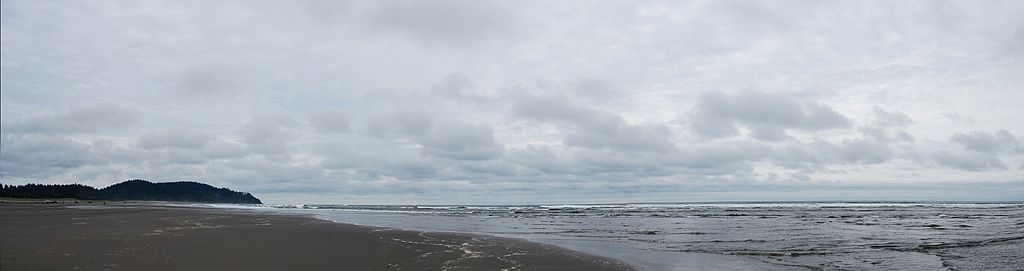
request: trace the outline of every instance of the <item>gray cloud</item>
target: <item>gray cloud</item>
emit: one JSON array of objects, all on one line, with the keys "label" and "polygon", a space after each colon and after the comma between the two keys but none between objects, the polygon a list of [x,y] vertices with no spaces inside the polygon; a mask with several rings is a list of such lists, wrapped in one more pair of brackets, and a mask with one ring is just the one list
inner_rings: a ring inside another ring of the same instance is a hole
[{"label": "gray cloud", "polygon": [[502,155],[504,150],[503,146],[495,141],[493,134],[493,130],[490,126],[467,123],[445,123],[434,128],[431,133],[419,139],[423,149],[423,153],[427,155],[458,160],[487,160],[496,158]]},{"label": "gray cloud", "polygon": [[554,122],[559,128],[564,128],[566,134],[565,144],[572,146],[597,149],[608,149],[620,151],[647,151],[664,152],[674,150],[674,144],[669,141],[671,134],[666,128],[655,125],[641,125],[629,124],[620,116],[613,113],[592,109],[577,105],[559,97],[528,97],[516,103],[513,110],[517,117],[532,120]]},{"label": "gray cloud", "polygon": [[179,78],[177,78],[177,84],[173,86],[172,95],[173,97],[191,101],[200,100],[207,100],[211,98],[233,97],[244,90],[244,84],[238,70],[221,65],[211,64],[205,65],[198,65],[186,68],[182,71]]},{"label": "gray cloud", "polygon": [[16,0],[2,2],[0,72],[0,183],[76,181],[101,186],[132,177],[159,180],[195,179],[256,193],[270,202],[407,203],[522,203],[527,202],[787,198],[812,189],[840,200],[865,187],[903,191],[965,187],[958,198],[1007,198],[1012,189],[982,189],[977,186],[1009,187],[1024,174],[1021,135],[1021,18],[1024,6],[1018,2],[857,1],[809,3],[785,0],[767,3],[666,1],[631,3],[572,1],[563,3],[475,1],[235,1],[48,2]]},{"label": "gray cloud", "polygon": [[220,141],[214,141],[206,145],[205,152],[205,156],[211,159],[240,158],[247,156],[248,154],[242,144]]},{"label": "gray cloud", "polygon": [[865,138],[882,142],[891,142],[896,143],[905,142],[914,142],[917,138],[905,131],[899,130],[894,131],[890,129],[883,127],[863,127],[859,129],[859,130]]},{"label": "gray cloud", "polygon": [[475,91],[476,86],[470,78],[464,74],[458,73],[456,74],[450,74],[446,76],[438,83],[434,85],[431,89],[434,95],[435,95],[457,99],[480,99],[479,95]]},{"label": "gray cloud", "polygon": [[664,127],[653,125],[648,126],[638,125],[624,125],[612,130],[579,130],[571,132],[567,137],[565,141],[566,145],[597,149],[605,149],[625,151],[645,151],[666,152],[671,151],[676,147],[668,139],[671,135],[669,131]]},{"label": "gray cloud", "polygon": [[598,78],[588,77],[583,77],[572,83],[572,89],[574,96],[584,99],[599,101],[607,101],[621,96],[626,92],[613,83],[609,81]]},{"label": "gray cloud", "polygon": [[287,158],[289,154],[288,145],[288,141],[292,135],[291,128],[295,127],[295,122],[289,115],[265,115],[256,117],[244,125],[241,132],[243,140],[251,151],[262,154],[279,158]]},{"label": "gray cloud", "polygon": [[836,128],[841,128],[849,126],[849,120],[828,106],[813,102],[804,102],[791,97],[751,91],[730,95],[717,91],[701,93],[695,108],[696,112],[691,119],[695,133],[705,137],[716,138],[734,136],[739,133],[738,126],[749,128],[755,138],[776,140],[784,138],[786,129],[817,130]]},{"label": "gray cloud", "polygon": [[429,113],[423,111],[409,110],[398,110],[389,113],[372,116],[365,121],[366,128],[368,133],[375,136],[416,136],[425,135],[433,129],[433,120]]},{"label": "gray cloud", "polygon": [[324,110],[308,116],[308,118],[317,131],[324,133],[344,133],[350,131],[351,121],[346,112],[338,110]]},{"label": "gray cloud", "polygon": [[485,39],[502,37],[513,33],[516,28],[517,15],[512,8],[506,7],[500,1],[447,0],[427,2],[415,1],[391,0],[387,1],[373,1],[368,17],[371,24],[429,42],[441,42],[449,44],[472,43]]},{"label": "gray cloud", "polygon": [[956,122],[969,125],[977,124],[977,120],[972,117],[966,115],[962,115],[958,113],[947,113],[943,115]]},{"label": "gray cloud", "polygon": [[932,155],[932,158],[941,165],[952,167],[956,169],[971,171],[981,171],[1003,169],[1007,168],[996,156],[974,153],[966,153],[956,154],[945,151],[941,151]]},{"label": "gray cloud", "polygon": [[63,113],[34,117],[18,122],[13,123],[9,125],[9,130],[13,132],[40,133],[46,134],[53,133],[91,133],[121,129],[135,125],[139,122],[139,111],[134,109],[112,104],[98,104],[92,106],[76,108]]},{"label": "gray cloud", "polygon": [[210,136],[200,131],[185,129],[179,129],[177,130],[166,130],[147,133],[140,138],[138,143],[140,147],[147,149],[179,148],[186,149],[200,149],[213,139]]},{"label": "gray cloud", "polygon": [[579,173],[579,169],[570,155],[562,150],[551,146],[535,145],[528,145],[524,147],[510,150],[509,156],[512,161],[527,168],[531,171],[535,171],[535,174],[550,174],[554,175],[575,174]]},{"label": "gray cloud", "polygon": [[880,127],[905,127],[910,125],[914,123],[914,122],[909,116],[904,113],[896,111],[887,111],[882,109],[878,107],[874,107],[873,110],[876,115],[876,119],[875,124]]},{"label": "gray cloud", "polygon": [[949,141],[964,147],[960,150],[941,150],[931,155],[932,160],[941,165],[961,170],[978,172],[996,170],[1004,171],[1010,168],[1004,162],[1004,157],[1015,157],[1024,152],[1017,138],[1007,130],[1003,129],[994,132],[973,131],[964,133],[957,133],[950,137]]},{"label": "gray cloud", "polygon": [[992,133],[978,131],[974,131],[966,133],[960,133],[953,135],[950,139],[951,142],[960,144],[970,150],[981,153],[993,154],[1012,153],[1019,153],[1024,151],[1021,147],[1019,140],[1007,130],[1003,129]]},{"label": "gray cloud", "polygon": [[0,151],[0,173],[4,178],[17,177],[39,178],[64,170],[69,170],[93,163],[97,160],[89,145],[58,137],[31,135],[10,136],[5,134],[0,140],[2,147]]}]

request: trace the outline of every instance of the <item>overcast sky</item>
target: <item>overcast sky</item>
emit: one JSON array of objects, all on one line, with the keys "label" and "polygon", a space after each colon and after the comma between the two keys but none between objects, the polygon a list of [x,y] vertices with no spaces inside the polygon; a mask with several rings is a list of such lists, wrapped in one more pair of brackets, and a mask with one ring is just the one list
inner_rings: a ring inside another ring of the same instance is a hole
[{"label": "overcast sky", "polygon": [[155,181],[194,180],[252,193],[270,203],[529,203],[754,200],[1024,200],[1024,1],[468,1],[3,1],[0,182],[7,184],[77,182],[100,187],[135,177]]}]

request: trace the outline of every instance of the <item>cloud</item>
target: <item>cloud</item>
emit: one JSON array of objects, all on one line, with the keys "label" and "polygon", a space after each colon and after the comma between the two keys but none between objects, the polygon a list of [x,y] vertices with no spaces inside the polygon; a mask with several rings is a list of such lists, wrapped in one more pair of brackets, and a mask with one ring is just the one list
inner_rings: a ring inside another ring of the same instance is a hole
[{"label": "cloud", "polygon": [[378,27],[383,30],[389,30],[431,43],[461,44],[472,43],[488,39],[511,35],[516,28],[517,14],[513,13],[516,9],[503,6],[501,2],[495,1],[450,0],[433,1],[429,2],[392,0],[390,1],[372,1],[368,17],[370,24]]},{"label": "cloud", "polygon": [[172,89],[173,97],[185,100],[209,100],[212,98],[231,97],[235,96],[244,90],[244,80],[239,69],[232,68],[225,65],[211,64],[206,64],[202,65],[194,65],[184,69],[180,73],[177,83]]},{"label": "cloud", "polygon": [[4,135],[0,140],[0,177],[7,178],[17,177],[30,178],[39,178],[62,171],[76,168],[98,162],[96,155],[89,145],[58,137],[38,135]]},{"label": "cloud", "polygon": [[979,172],[979,171],[1007,169],[1007,167],[995,156],[978,153],[966,153],[956,154],[945,151],[941,151],[932,155],[932,158],[941,165],[947,166],[962,170]]},{"label": "cloud", "polygon": [[296,123],[289,115],[274,114],[255,117],[244,125],[241,132],[243,141],[251,151],[280,159],[285,159],[289,156],[288,141],[293,134],[290,128],[295,127]]},{"label": "cloud", "polygon": [[564,98],[558,97],[528,97],[517,102],[514,106],[513,112],[515,116],[523,119],[554,123],[566,133],[565,145],[596,149],[605,149],[619,151],[645,151],[664,152],[671,151],[676,147],[669,139],[672,135],[667,128],[657,125],[628,124],[621,116],[614,113],[592,109],[578,105]]},{"label": "cloud", "polygon": [[880,108],[876,106],[872,108],[876,116],[876,120],[874,124],[880,127],[906,127],[914,123],[914,122],[909,116],[904,113],[897,111],[887,111]]},{"label": "cloud", "polygon": [[114,104],[97,104],[92,106],[76,108],[62,113],[30,118],[24,121],[12,123],[9,131],[15,132],[48,134],[59,133],[67,134],[72,133],[93,133],[121,129],[138,124],[140,112],[134,109]]},{"label": "cloud", "polygon": [[960,124],[968,125],[972,125],[977,124],[977,120],[972,117],[967,115],[963,115],[959,113],[945,113],[944,116],[950,120],[951,120]]},{"label": "cloud", "polygon": [[577,174],[580,169],[576,164],[570,154],[563,150],[552,146],[538,145],[528,145],[521,148],[516,148],[509,151],[509,158],[512,162],[538,174],[550,175]]},{"label": "cloud", "polygon": [[989,154],[1008,154],[1024,152],[1019,141],[1015,136],[1005,129],[1002,129],[992,133],[979,131],[974,131],[966,133],[957,133],[950,138],[951,142],[957,143],[972,151]]},{"label": "cloud", "polygon": [[318,132],[331,134],[344,133],[350,131],[351,121],[346,112],[338,110],[324,110],[308,116],[308,120]]},{"label": "cloud", "polygon": [[422,152],[426,155],[458,160],[490,160],[501,156],[504,151],[504,147],[496,141],[493,135],[493,128],[487,125],[455,122],[456,123],[445,123],[436,127],[428,135],[424,136],[418,140],[422,147]]},{"label": "cloud", "polygon": [[876,126],[874,127],[863,127],[859,129],[864,138],[882,142],[901,143],[911,143],[916,141],[916,137],[903,130],[893,130],[889,128]]},{"label": "cloud", "polygon": [[868,164],[874,164],[887,162],[895,157],[894,150],[887,144],[876,141],[859,139],[843,140],[838,146],[838,149],[831,151],[838,154],[840,163],[851,163],[849,162]]},{"label": "cloud", "polygon": [[[132,177],[159,180],[196,179],[255,193],[274,202],[377,203],[502,203],[703,199],[801,198],[800,192],[838,199],[872,195],[856,192],[863,187],[911,191],[994,184],[989,180],[1019,180],[1022,173],[1020,86],[1021,19],[1024,5],[1018,2],[779,2],[771,4],[679,1],[629,3],[574,1],[561,3],[478,1],[219,1],[213,4],[193,0],[138,3],[4,0],[1,26],[0,183],[77,181],[101,186]],[[1004,196],[1016,190],[977,188],[973,197]]]},{"label": "cloud", "polygon": [[198,149],[203,147],[213,139],[210,136],[200,131],[185,129],[180,129],[176,130],[165,130],[147,133],[140,138],[138,142],[139,146],[145,149],[163,149],[170,148],[193,149]]},{"label": "cloud", "polygon": [[1024,152],[1017,138],[1007,130],[1003,129],[993,132],[974,131],[955,134],[949,138],[949,142],[959,144],[963,149],[944,149],[931,155],[932,160],[941,165],[963,170],[977,172],[1010,169],[1003,161],[1007,157],[1015,157]]},{"label": "cloud", "polygon": [[596,130],[608,130],[622,122],[621,118],[613,114],[589,109],[575,104],[563,97],[528,97],[517,102],[514,106],[514,114],[519,117],[529,119],[544,121],[561,121],[587,127]]},{"label": "cloud", "polygon": [[762,139],[779,140],[785,137],[785,130],[806,130],[810,131],[848,127],[850,121],[830,107],[819,103],[801,101],[788,96],[752,91],[742,92],[735,95],[729,95],[719,91],[703,92],[698,98],[695,108],[695,113],[691,117],[691,126],[698,135],[708,138],[719,138],[735,136],[739,134],[738,127],[744,127],[751,130],[753,137]]},{"label": "cloud", "polygon": [[243,145],[237,143],[221,141],[214,141],[205,145],[205,156],[210,159],[242,158],[249,154]]},{"label": "cloud", "polygon": [[467,75],[459,73],[451,74],[446,76],[439,82],[432,87],[431,90],[434,95],[456,99],[480,99],[479,94],[475,93],[476,87],[472,80]]},{"label": "cloud", "polygon": [[612,82],[604,79],[591,77],[584,77],[576,80],[572,83],[572,91],[575,97],[597,101],[602,101],[602,102],[622,96],[626,92],[618,87]]},{"label": "cloud", "polygon": [[417,136],[424,135],[433,130],[433,120],[430,114],[424,111],[410,110],[399,110],[391,112],[372,116],[365,120],[366,131],[371,135],[380,137],[383,136]]},{"label": "cloud", "polygon": [[719,174],[739,173],[751,167],[750,163],[767,163],[789,169],[813,172],[827,172],[829,167],[838,166],[882,164],[902,156],[890,143],[866,138],[851,138],[834,142],[819,140],[802,141],[790,139],[786,141],[776,142],[752,141],[740,139],[728,139],[708,142],[690,146],[682,150],[683,154],[680,159],[685,167],[705,170]]},{"label": "cloud", "polygon": [[565,139],[565,143],[570,146],[576,146],[593,149],[604,149],[622,151],[642,151],[665,152],[671,151],[676,147],[673,143],[669,141],[671,134],[669,130],[662,126],[654,125],[623,125],[610,130],[578,130],[570,132]]}]

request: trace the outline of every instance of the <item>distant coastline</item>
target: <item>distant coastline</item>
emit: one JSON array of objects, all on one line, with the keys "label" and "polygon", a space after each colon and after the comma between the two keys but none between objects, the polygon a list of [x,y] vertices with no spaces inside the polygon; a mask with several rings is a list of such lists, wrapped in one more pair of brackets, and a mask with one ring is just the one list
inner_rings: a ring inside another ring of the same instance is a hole
[{"label": "distant coastline", "polygon": [[143,180],[130,180],[99,189],[79,184],[50,184],[0,185],[0,197],[49,199],[62,198],[68,198],[80,200],[128,200],[151,201],[169,201],[215,203],[262,204],[262,201],[249,193],[235,191],[225,188],[218,188],[202,183],[187,181],[156,183]]}]

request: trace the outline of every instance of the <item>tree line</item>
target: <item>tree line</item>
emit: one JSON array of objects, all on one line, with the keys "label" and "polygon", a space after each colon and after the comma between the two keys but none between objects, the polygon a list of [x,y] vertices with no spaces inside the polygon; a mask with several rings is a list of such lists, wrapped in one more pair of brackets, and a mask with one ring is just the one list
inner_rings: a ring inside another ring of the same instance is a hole
[{"label": "tree line", "polygon": [[162,201],[201,202],[212,203],[236,203],[261,204],[261,201],[249,193],[232,191],[226,188],[218,188],[205,184],[190,181],[155,183],[143,180],[130,180],[99,189],[80,184],[46,184],[0,185],[0,197],[25,198],[72,198],[82,200],[129,200]]}]

